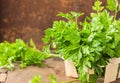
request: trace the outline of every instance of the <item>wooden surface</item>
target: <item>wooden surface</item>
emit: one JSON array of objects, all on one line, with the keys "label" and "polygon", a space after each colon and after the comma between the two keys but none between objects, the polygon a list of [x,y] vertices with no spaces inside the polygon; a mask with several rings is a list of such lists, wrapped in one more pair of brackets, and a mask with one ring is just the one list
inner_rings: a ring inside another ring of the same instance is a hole
[{"label": "wooden surface", "polygon": [[75,67],[73,63],[74,62],[68,61],[65,60],[65,66],[66,76],[71,77],[79,78],[78,77],[78,75]]},{"label": "wooden surface", "polygon": [[6,70],[0,69],[0,83],[4,83],[6,80],[8,74]]},{"label": "wooden surface", "polygon": [[118,64],[110,64],[112,65],[107,65],[105,71],[104,83],[109,83],[116,80],[117,75],[118,71]]},{"label": "wooden surface", "polygon": [[[45,67],[29,66],[27,68],[23,69],[19,69],[19,65],[17,64],[15,64],[15,68],[14,71],[8,71],[8,74],[7,79],[5,83],[28,83],[28,81],[32,78],[33,78],[34,75],[41,75],[42,79],[44,82],[45,83],[49,83],[49,75],[54,74],[57,79],[57,83],[62,83],[64,81],[74,80],[74,78],[66,77],[65,72],[65,70],[64,61],[60,59],[56,58],[49,58],[51,59],[47,59],[45,62],[46,66]],[[101,78],[100,77],[97,83],[103,83],[103,79]],[[118,80],[111,83],[120,83],[120,79]],[[80,83],[80,81],[75,81],[77,82],[72,82],[75,83]],[[3,72],[7,71],[3,69]],[[1,72],[1,68],[0,70]]]},{"label": "wooden surface", "polygon": [[118,78],[120,78],[120,68],[119,71]]},{"label": "wooden surface", "polygon": [[120,62],[120,58],[112,58],[114,59],[110,59],[110,64],[119,64]]},{"label": "wooden surface", "polygon": [[[112,58],[114,59],[110,59],[110,63],[106,66],[105,70],[104,83],[109,83],[116,80],[118,78],[119,78],[120,78],[120,76],[120,72],[119,72],[118,71],[119,64],[120,62],[120,58]],[[73,77],[78,77],[76,69],[71,61],[65,61],[65,66],[66,76]],[[94,71],[89,69],[89,74],[94,74]],[[119,76],[117,77],[117,75],[118,75]],[[119,73],[119,74],[119,75],[118,74]]]}]

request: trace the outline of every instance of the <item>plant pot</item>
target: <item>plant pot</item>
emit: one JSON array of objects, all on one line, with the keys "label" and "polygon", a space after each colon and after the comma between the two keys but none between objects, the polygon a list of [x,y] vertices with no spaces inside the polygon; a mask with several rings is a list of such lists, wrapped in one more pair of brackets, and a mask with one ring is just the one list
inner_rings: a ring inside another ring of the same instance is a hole
[{"label": "plant pot", "polygon": [[[105,67],[105,74],[104,79],[104,83],[109,83],[116,80],[117,78],[120,78],[120,72],[118,72],[119,64],[120,62],[120,58],[112,58],[114,59],[110,59],[110,63]],[[73,77],[77,78],[78,76],[76,69],[73,63],[74,62],[68,61],[65,60],[65,68],[66,76]],[[94,74],[94,71],[89,69],[88,68],[89,74]],[[118,77],[117,76],[118,74]]]}]

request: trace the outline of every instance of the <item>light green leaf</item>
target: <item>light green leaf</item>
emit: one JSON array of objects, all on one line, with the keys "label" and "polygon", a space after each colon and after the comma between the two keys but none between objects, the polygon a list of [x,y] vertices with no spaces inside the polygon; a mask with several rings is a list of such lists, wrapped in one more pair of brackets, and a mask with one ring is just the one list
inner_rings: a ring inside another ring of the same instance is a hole
[{"label": "light green leaf", "polygon": [[87,54],[85,55],[90,54],[89,47],[90,46],[85,45],[87,46],[82,46],[83,54]]},{"label": "light green leaf", "polygon": [[36,75],[28,82],[31,83],[43,83],[42,79],[40,75]]},{"label": "light green leaf", "polygon": [[80,50],[79,50],[78,55],[78,59],[79,61],[82,57],[82,54]]},{"label": "light green leaf", "polygon": [[97,47],[102,43],[98,40],[94,40],[92,43],[92,47]]},{"label": "light green leaf", "polygon": [[102,4],[103,3],[98,0],[96,1],[95,2],[93,8],[92,6],[93,10],[94,10],[98,12],[102,11],[104,8],[104,6],[101,6]]},{"label": "light green leaf", "polygon": [[56,77],[52,74],[51,76],[50,74],[49,80],[50,78],[50,82],[48,83],[57,83],[57,81]]},{"label": "light green leaf", "polygon": [[95,48],[95,50],[100,52],[104,50],[103,49],[101,46],[99,46]]},{"label": "light green leaf", "polygon": [[107,0],[107,8],[111,11],[116,11],[118,7],[118,1],[116,0]]},{"label": "light green leaf", "polygon": [[34,43],[32,39],[30,39],[30,45],[34,48],[36,49],[36,45]]}]

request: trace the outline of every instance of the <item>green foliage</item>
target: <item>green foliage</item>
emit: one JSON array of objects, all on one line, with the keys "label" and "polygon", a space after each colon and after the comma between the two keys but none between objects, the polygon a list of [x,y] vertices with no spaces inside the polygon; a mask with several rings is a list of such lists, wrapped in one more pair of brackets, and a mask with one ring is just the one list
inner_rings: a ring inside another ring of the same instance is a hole
[{"label": "green foliage", "polygon": [[107,0],[107,8],[111,11],[116,11],[118,8],[118,1],[116,0]]},{"label": "green foliage", "polygon": [[[36,75],[27,83],[44,83],[42,80],[41,76],[40,75]],[[49,77],[49,83],[57,83],[57,79],[56,78],[52,73]]]},{"label": "green foliage", "polygon": [[[65,59],[73,61],[80,75],[79,79],[83,82],[81,83],[89,83],[87,82],[93,83],[97,83],[97,78],[102,76],[103,70],[100,66],[106,66],[111,58],[118,57],[120,57],[120,20],[118,20],[116,19],[116,15],[112,16],[102,5],[101,7],[102,4],[103,3],[98,0],[94,3],[93,9],[98,13],[91,13],[91,15],[90,17],[86,17],[85,21],[80,23],[83,28],[81,29],[78,27],[80,26],[77,21],[74,21],[74,18],[77,18],[83,14],[81,13],[77,13],[79,14],[73,13],[74,14],[70,13],[65,14],[63,13],[57,14],[69,20],[68,21],[60,20],[61,21],[56,21],[53,23],[53,27],[46,30],[45,31],[45,36],[43,39],[44,42],[50,46],[50,47],[55,48],[55,52],[61,54],[61,57]],[[108,3],[107,8],[108,8],[113,11],[114,9],[115,11],[118,6],[118,4],[117,0],[107,0]],[[88,68],[93,69],[95,73],[95,74],[89,76]]]},{"label": "green foliage", "polygon": [[[31,80],[30,79],[28,83],[44,83],[42,80],[41,76],[39,75],[35,75]],[[57,79],[52,73],[49,77],[49,83],[57,83]],[[72,82],[78,81],[78,79],[74,79],[72,80],[71,80],[64,82],[61,83],[74,83]]]},{"label": "green foliage", "polygon": [[100,77],[96,74],[92,75],[90,75],[90,76],[89,80],[90,78],[89,83],[97,83],[97,78]]},{"label": "green foliage", "polygon": [[36,65],[40,66],[44,65],[43,62],[45,59],[49,57],[48,55],[36,49],[36,47],[32,40],[30,40],[30,46],[29,46],[26,44],[20,39],[16,39],[16,42],[14,43],[10,43],[6,41],[2,43],[0,43],[0,66],[1,68],[6,67],[10,69],[11,70],[13,70],[14,66],[14,64],[12,63],[16,62],[20,62],[20,67],[23,68],[29,65]]},{"label": "green foliage", "polygon": [[91,8],[94,8],[92,9],[98,12],[102,11],[104,8],[104,6],[101,6],[102,4],[103,3],[98,0],[93,4],[95,5]]},{"label": "green foliage", "polygon": [[77,18],[85,14],[83,13],[79,13],[73,12],[67,13],[65,14],[61,12],[62,13],[60,13],[56,16],[60,16],[66,18],[68,20],[72,20],[76,19],[77,21]]},{"label": "green foliage", "polygon": [[114,21],[116,18],[117,14],[120,10],[120,5],[117,0],[107,0],[107,6],[106,6],[110,11],[114,11]]},{"label": "green foliage", "polygon": [[40,75],[36,75],[28,82],[31,83],[43,83],[42,79]]},{"label": "green foliage", "polygon": [[49,77],[50,82],[48,83],[57,83],[57,79],[56,78],[52,73]]}]

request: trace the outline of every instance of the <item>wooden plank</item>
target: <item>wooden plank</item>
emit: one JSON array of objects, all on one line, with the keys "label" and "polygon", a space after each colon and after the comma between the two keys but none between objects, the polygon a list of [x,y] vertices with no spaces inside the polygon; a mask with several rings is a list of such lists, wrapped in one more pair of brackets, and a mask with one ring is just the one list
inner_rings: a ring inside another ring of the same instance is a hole
[{"label": "wooden plank", "polygon": [[[114,59],[110,59],[110,64],[120,64],[120,58],[112,58]],[[116,78],[120,78],[120,70],[119,68],[118,77]]]},{"label": "wooden plank", "polygon": [[119,71],[118,78],[120,78],[120,68]]},{"label": "wooden plank", "polygon": [[1,73],[0,76],[0,83],[5,81],[6,75],[5,73]]},{"label": "wooden plank", "polygon": [[[104,79],[104,83],[109,83],[116,80],[117,78],[118,71],[118,67],[120,62],[120,58],[112,58],[114,59],[110,59],[110,63],[105,67],[105,74]],[[73,62],[69,61],[65,61],[65,68],[66,76],[78,78],[78,75],[75,67],[74,66]],[[94,74],[94,71],[90,69],[88,69],[89,73],[90,74]],[[120,77],[120,71],[118,77],[119,79]]]},{"label": "wooden plank", "polygon": [[65,68],[66,76],[71,77],[78,78],[77,70],[76,69],[73,63],[74,62],[68,61],[65,60]]},{"label": "wooden plank", "polygon": [[114,58],[110,59],[110,64],[116,64],[120,63],[120,58]]},{"label": "wooden plank", "polygon": [[109,83],[116,80],[116,77],[118,72],[118,68],[119,64],[110,64],[106,66],[105,72],[104,83]]}]

